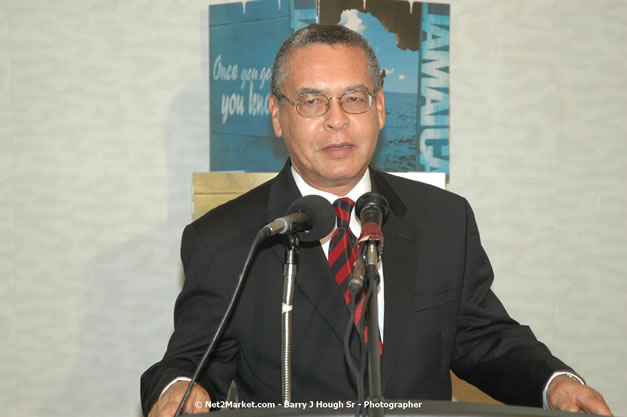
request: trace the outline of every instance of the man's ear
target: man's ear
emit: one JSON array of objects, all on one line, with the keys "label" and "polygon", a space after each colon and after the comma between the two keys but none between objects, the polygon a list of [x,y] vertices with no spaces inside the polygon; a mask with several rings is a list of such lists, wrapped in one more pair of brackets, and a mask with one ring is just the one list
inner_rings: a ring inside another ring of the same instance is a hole
[{"label": "man's ear", "polygon": [[268,103],[272,120],[273,128],[274,132],[277,137],[282,137],[282,131],[279,120],[280,104],[279,100],[274,94],[270,94]]},{"label": "man's ear", "polygon": [[379,129],[383,129],[386,119],[385,104],[385,100],[382,87],[380,87],[377,93],[376,97],[376,101],[375,106],[376,104],[377,115],[379,123]]}]

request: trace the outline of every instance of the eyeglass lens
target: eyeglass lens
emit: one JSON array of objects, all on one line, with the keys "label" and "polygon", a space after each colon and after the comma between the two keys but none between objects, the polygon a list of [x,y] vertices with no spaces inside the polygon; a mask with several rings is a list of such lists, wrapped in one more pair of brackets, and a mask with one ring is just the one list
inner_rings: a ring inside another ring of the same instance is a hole
[{"label": "eyeglass lens", "polygon": [[341,108],[347,113],[356,114],[363,113],[369,110],[372,104],[372,96],[366,91],[360,89],[355,91],[349,91],[345,93],[340,97],[328,97],[324,95],[306,95],[299,97],[296,103],[296,107],[299,113],[304,117],[313,117],[320,116],[326,113],[329,107],[330,100],[335,99],[339,99]]}]

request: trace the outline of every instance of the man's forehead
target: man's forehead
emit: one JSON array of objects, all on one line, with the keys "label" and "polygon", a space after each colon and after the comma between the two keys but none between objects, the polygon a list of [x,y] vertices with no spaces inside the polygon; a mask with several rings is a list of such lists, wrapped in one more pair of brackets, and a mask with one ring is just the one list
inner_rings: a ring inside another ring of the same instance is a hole
[{"label": "man's forehead", "polygon": [[[353,46],[340,44],[330,45],[318,43],[308,45],[296,48],[289,53],[286,62],[285,82],[290,85],[294,90],[304,94],[315,93],[334,93],[343,92],[355,89],[364,89],[372,90],[372,81],[366,54],[362,49]],[[361,62],[356,58],[355,54],[360,55]]]},{"label": "man's forehead", "polygon": [[319,42],[315,42],[309,44],[295,47],[287,54],[287,60],[288,60],[295,55],[303,56],[312,54],[329,55],[329,56],[339,54],[355,54],[362,55],[365,60],[367,60],[366,52],[362,48],[352,45],[340,43],[330,44]]}]

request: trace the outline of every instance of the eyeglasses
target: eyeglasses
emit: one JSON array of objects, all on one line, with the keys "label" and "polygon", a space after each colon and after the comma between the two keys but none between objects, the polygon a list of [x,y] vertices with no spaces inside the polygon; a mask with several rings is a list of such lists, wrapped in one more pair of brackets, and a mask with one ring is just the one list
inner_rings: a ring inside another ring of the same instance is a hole
[{"label": "eyeglasses", "polygon": [[339,97],[328,97],[322,94],[307,94],[299,96],[295,102],[282,94],[278,98],[279,100],[284,99],[294,106],[298,114],[305,118],[312,118],[319,117],[325,114],[328,110],[332,99],[338,99],[342,110],[347,113],[352,114],[359,114],[367,112],[372,106],[375,96],[366,90],[349,90]]}]

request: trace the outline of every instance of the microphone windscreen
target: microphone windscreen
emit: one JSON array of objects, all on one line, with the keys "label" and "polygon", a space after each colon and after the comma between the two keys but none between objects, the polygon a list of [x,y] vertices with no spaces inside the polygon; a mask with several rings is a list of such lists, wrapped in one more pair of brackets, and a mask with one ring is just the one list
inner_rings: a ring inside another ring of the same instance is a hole
[{"label": "microphone windscreen", "polygon": [[288,214],[299,212],[307,213],[311,218],[312,226],[310,230],[304,232],[300,232],[299,237],[301,241],[308,242],[312,242],[317,241],[328,235],[332,230],[335,224],[336,217],[334,207],[325,198],[315,195],[309,195],[295,200],[290,206],[287,211]]},{"label": "microphone windscreen", "polygon": [[373,221],[381,226],[387,217],[389,210],[389,204],[387,200],[383,195],[373,192],[369,192],[362,195],[357,201],[355,207],[356,213],[362,222],[362,225],[368,222]]}]

